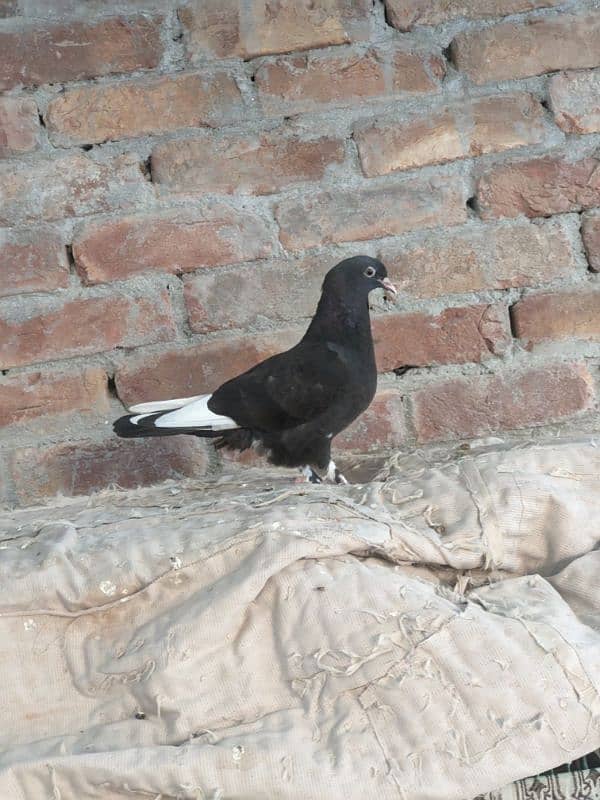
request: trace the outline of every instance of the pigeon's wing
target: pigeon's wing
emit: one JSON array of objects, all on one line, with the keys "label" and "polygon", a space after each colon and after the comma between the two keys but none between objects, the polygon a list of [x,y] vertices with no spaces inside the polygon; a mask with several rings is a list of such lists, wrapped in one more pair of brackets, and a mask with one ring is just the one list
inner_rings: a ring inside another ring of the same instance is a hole
[{"label": "pigeon's wing", "polygon": [[227,382],[214,392],[209,402],[209,408],[216,413],[233,418],[240,426],[267,431],[279,431],[298,426],[319,416],[335,405],[352,379],[351,365],[339,348],[325,343],[301,342],[295,347],[284,353],[271,357],[245,373]]}]

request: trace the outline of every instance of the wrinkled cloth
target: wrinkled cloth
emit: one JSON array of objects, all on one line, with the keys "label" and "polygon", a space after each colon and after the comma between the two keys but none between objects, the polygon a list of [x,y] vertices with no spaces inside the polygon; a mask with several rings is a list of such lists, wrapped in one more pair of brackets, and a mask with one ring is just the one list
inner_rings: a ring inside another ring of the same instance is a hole
[{"label": "wrinkled cloth", "polygon": [[465,800],[571,760],[600,747],[600,449],[590,439],[458,452],[435,461],[421,454],[391,459],[376,482],[346,486],[295,486],[286,474],[251,469],[208,483],[104,495],[56,506],[3,514],[0,524],[0,709],[0,796],[4,800],[150,798],[253,800],[294,799]]}]

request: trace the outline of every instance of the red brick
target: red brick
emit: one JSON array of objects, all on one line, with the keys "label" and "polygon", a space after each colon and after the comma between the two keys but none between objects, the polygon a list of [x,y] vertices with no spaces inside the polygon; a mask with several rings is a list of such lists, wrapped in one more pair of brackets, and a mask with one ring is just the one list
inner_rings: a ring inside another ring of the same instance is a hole
[{"label": "red brick", "polygon": [[300,340],[304,332],[304,328],[287,328],[273,333],[230,337],[223,340],[211,340],[182,349],[174,348],[158,356],[139,356],[129,360],[116,372],[116,383],[118,394],[123,403],[128,406],[137,402],[160,400],[179,396],[184,397],[213,391],[225,381],[243,372],[268,357],[290,348]]},{"label": "red brick", "polygon": [[407,435],[404,417],[402,396],[398,391],[391,389],[380,389],[368,409],[344,431],[333,439],[333,451],[351,451],[365,453],[371,451],[378,451],[394,449],[400,447],[405,443]]},{"label": "red brick", "polygon": [[561,217],[533,223],[526,221],[509,224],[495,223],[466,227],[460,230],[429,234],[417,245],[389,245],[381,249],[379,257],[386,265],[400,291],[416,297],[433,297],[492,289],[533,286],[574,275],[577,267],[577,258],[570,240],[568,227]]},{"label": "red brick", "polygon": [[239,211],[221,202],[202,209],[187,208],[157,215],[127,217],[107,222],[88,225],[73,243],[73,253],[77,268],[88,284],[94,284],[124,279],[146,271],[155,271],[175,273],[188,272],[201,268],[267,257],[272,252],[273,241],[265,223],[250,212]]},{"label": "red brick", "polygon": [[69,268],[65,247],[58,233],[43,226],[39,226],[34,230],[0,230],[0,297],[28,292],[49,291],[67,286],[69,281]]},{"label": "red brick", "polygon": [[325,104],[332,106],[358,104],[371,97],[390,97],[401,92],[416,93],[436,92],[445,71],[444,59],[436,55],[413,53],[394,46],[385,48],[379,47],[370,49],[365,52],[345,51],[290,56],[263,63],[256,72],[254,77],[263,111],[268,114],[293,113],[316,109]]},{"label": "red brick", "polygon": [[522,214],[531,217],[573,212],[600,205],[600,161],[592,157],[570,162],[562,158],[549,157],[495,167],[482,177],[478,184],[477,197],[482,217],[486,219],[497,217],[514,217]]},{"label": "red brick", "polygon": [[592,213],[585,216],[583,220],[582,229],[583,239],[590,267],[593,272],[600,272],[600,214],[596,213]]},{"label": "red brick", "polygon": [[379,121],[358,125],[354,133],[364,174],[368,176],[376,176],[429,164],[434,164],[541,143],[544,139],[546,129],[541,104],[529,94],[521,94],[486,98],[451,106],[429,115],[416,117],[407,122]]},{"label": "red brick", "polygon": [[583,72],[569,72],[554,76],[550,82],[550,99],[556,122],[565,132],[583,134],[600,132],[600,69]]},{"label": "red brick", "polygon": [[102,413],[109,409],[109,398],[107,386],[107,377],[103,369],[92,367],[84,370],[66,373],[53,371],[49,371],[10,375],[0,379],[0,426],[26,422],[39,417],[63,413],[80,411]]},{"label": "red brick", "polygon": [[466,188],[460,179],[447,178],[443,180],[431,179],[417,179],[392,186],[364,189],[342,190],[334,192],[316,192],[302,199],[283,200],[276,209],[276,217],[280,227],[280,240],[285,247],[291,250],[307,249],[323,243],[365,240],[403,233],[412,229],[435,227],[442,223],[446,226],[455,225],[466,221]]},{"label": "red brick", "polygon": [[547,340],[575,339],[600,341],[600,291],[591,288],[586,291],[549,293],[530,295],[515,304],[512,309],[513,328],[516,336],[525,341],[528,346]]},{"label": "red brick", "polygon": [[241,115],[243,109],[240,92],[233,78],[223,71],[211,75],[189,74],[76,88],[61,94],[49,104],[46,121],[52,143],[60,145],[91,143],[172,131],[185,127],[216,126],[233,122]]},{"label": "red brick", "polygon": [[[191,329],[196,332],[203,333],[236,328],[244,330],[262,324],[266,320],[285,324],[292,320],[304,319],[308,323],[315,312],[324,275],[340,259],[335,255],[317,258],[311,256],[289,261],[284,260],[234,267],[228,270],[204,270],[196,275],[187,277],[184,282],[184,294]],[[233,302],[223,302],[223,298],[233,298]]]},{"label": "red brick", "polygon": [[515,79],[566,69],[581,69],[600,65],[600,11],[592,11],[578,15],[566,14],[551,18],[532,18],[519,23],[506,22],[485,29],[460,33],[452,43],[452,57],[458,69],[465,72],[474,83],[481,84],[488,82]]},{"label": "red brick", "polygon": [[78,22],[40,27],[28,25],[16,31],[0,31],[0,91],[19,86],[32,86],[48,83],[59,83],[145,68],[155,68],[159,63],[163,49],[160,39],[160,18],[139,17],[127,19],[115,17],[92,23]]},{"label": "red brick", "polygon": [[130,298],[121,294],[74,300],[53,301],[52,304],[30,301],[25,308],[6,300],[0,307],[0,369],[110,350],[115,347],[128,347],[170,340],[175,337],[176,329],[169,298],[167,292],[161,292],[150,298]]},{"label": "red brick", "polygon": [[0,225],[13,225],[29,221],[54,220],[74,216],[81,216],[113,210],[124,210],[131,209],[154,197],[154,190],[145,179],[138,159],[130,153],[113,158],[104,163],[98,163],[82,154],[76,153],[50,160],[39,160],[16,164],[7,162],[0,164]]},{"label": "red brick", "polygon": [[193,61],[200,61],[206,58],[238,56],[247,59],[255,56],[296,51],[368,39],[370,3],[365,0],[317,0],[299,3],[288,0],[275,3],[268,0],[197,0],[189,7],[180,9],[178,13],[184,27],[187,49]]},{"label": "red brick", "polygon": [[438,315],[430,315],[423,313],[395,314],[388,313],[374,318],[372,324],[378,372],[387,372],[406,365],[419,366],[454,363],[479,362],[505,351],[510,341],[507,307],[498,305],[479,305],[446,309]]},{"label": "red brick", "polygon": [[0,158],[16,155],[35,150],[39,144],[39,120],[37,106],[34,100],[30,98],[0,97]]},{"label": "red brick", "polygon": [[166,480],[205,475],[208,465],[206,444],[190,436],[178,436],[170,438],[127,440],[111,439],[100,442],[80,441],[31,448],[20,448],[12,454],[11,471],[19,504],[26,505],[42,502],[58,494],[69,496],[87,494],[110,487],[127,489],[159,483]]},{"label": "red brick", "polygon": [[419,442],[473,437],[515,429],[540,426],[564,420],[591,409],[594,403],[593,381],[585,365],[559,363],[518,373],[513,368],[497,375],[480,375],[433,383],[413,394],[414,424]]},{"label": "red brick", "polygon": [[385,0],[386,16],[390,25],[401,31],[407,31],[416,26],[424,26],[439,25],[451,20],[462,17],[471,19],[506,16],[539,8],[551,7],[561,4],[564,0],[429,0],[425,2],[421,0]]},{"label": "red brick", "polygon": [[275,133],[256,136],[221,136],[206,134],[183,141],[177,140],[157,145],[152,151],[152,168],[153,180],[173,191],[197,193],[238,193],[269,194],[298,181],[319,181],[329,165],[342,162],[344,157],[344,140],[324,137],[307,141],[300,138]]}]

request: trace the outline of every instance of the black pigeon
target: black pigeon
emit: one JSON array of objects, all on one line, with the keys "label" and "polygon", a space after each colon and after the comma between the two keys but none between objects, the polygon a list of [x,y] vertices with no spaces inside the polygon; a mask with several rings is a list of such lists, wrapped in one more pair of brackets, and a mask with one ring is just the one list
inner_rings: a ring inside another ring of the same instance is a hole
[{"label": "black pigeon", "polygon": [[185,434],[216,438],[215,446],[243,450],[256,442],[263,446],[271,464],[302,468],[307,481],[317,483],[322,481],[315,469],[326,470],[327,480],[346,483],[330,455],[332,439],[343,430],[369,406],[376,389],[377,376],[367,297],[373,289],[382,287],[392,296],[397,291],[387,277],[387,270],[380,261],[366,256],[357,256],[340,262],[326,274],[316,313],[301,341],[288,351],[269,358],[242,374],[226,382],[211,394],[131,406],[131,414],[120,418],[114,424],[114,431],[123,438]]}]

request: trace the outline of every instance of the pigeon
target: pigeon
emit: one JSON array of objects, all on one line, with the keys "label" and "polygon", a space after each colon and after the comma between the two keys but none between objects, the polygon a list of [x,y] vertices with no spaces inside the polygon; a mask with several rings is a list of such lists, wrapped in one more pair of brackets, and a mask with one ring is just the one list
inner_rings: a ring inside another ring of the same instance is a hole
[{"label": "pigeon", "polygon": [[116,434],[124,438],[188,434],[214,439],[214,445],[241,451],[253,446],[259,446],[273,465],[301,468],[302,480],[320,484],[324,479],[334,483],[348,483],[331,457],[332,439],[352,423],[370,404],[376,391],[377,373],[369,313],[368,296],[373,289],[384,288],[386,299],[393,299],[398,292],[387,276],[386,267],[378,260],[364,255],[342,260],[326,274],[316,312],[300,342],[290,349],[266,359],[242,374],[225,382],[211,394],[135,405],[129,408],[129,414],[116,420],[113,427]]}]

